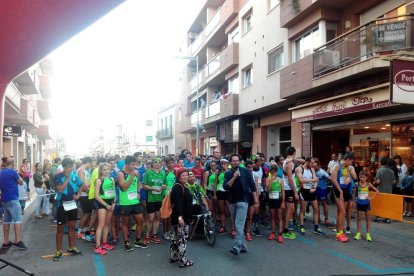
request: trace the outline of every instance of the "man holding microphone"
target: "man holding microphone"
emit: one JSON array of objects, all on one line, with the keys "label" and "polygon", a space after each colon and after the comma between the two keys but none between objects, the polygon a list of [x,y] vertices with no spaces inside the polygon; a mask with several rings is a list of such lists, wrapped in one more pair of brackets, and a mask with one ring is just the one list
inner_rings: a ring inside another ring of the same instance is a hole
[{"label": "man holding microphone", "polygon": [[231,211],[236,231],[236,235],[230,252],[235,255],[239,255],[240,252],[244,253],[247,252],[246,242],[244,232],[244,226],[246,221],[248,206],[248,204],[252,199],[255,205],[259,205],[256,188],[251,172],[245,168],[239,167],[240,163],[240,158],[236,153],[230,156],[231,170],[225,172],[224,189],[230,192],[231,196]]}]

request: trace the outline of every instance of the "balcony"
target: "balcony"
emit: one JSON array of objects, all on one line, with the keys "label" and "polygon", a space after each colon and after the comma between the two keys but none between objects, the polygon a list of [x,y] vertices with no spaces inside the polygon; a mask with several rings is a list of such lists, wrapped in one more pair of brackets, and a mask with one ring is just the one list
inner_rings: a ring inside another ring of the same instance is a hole
[{"label": "balcony", "polygon": [[163,129],[157,131],[156,135],[157,139],[161,140],[164,139],[173,138],[173,132],[172,127],[167,128]]},{"label": "balcony", "polygon": [[414,49],[414,27],[413,29],[414,20],[414,16],[399,16],[401,17],[389,18],[385,20],[376,20],[344,34],[315,50],[313,57],[313,77],[317,78],[352,65],[363,62],[373,57],[387,54],[391,54],[398,51]]},{"label": "balcony", "polygon": [[226,96],[221,100],[219,101],[220,105],[220,115],[221,119],[223,119],[229,117],[238,115],[238,114],[239,94],[231,94],[227,96]]},{"label": "balcony", "polygon": [[34,108],[30,103],[29,101],[22,98],[20,98],[20,111],[18,114],[14,113],[5,113],[5,118],[8,122],[13,124],[25,126],[26,128],[33,129],[35,128],[34,123]]},{"label": "balcony", "polygon": [[37,106],[40,116],[44,119],[48,119],[52,118],[51,111],[50,113],[49,101],[45,100],[37,100]]},{"label": "balcony", "polygon": [[225,27],[236,17],[240,9],[239,0],[226,0],[217,10],[214,16],[209,20],[207,24],[203,30],[198,36],[191,44],[188,48],[188,56],[196,56],[200,50],[208,44],[212,40],[221,40],[226,39],[224,32]]},{"label": "balcony", "polygon": [[49,80],[49,76],[45,75],[41,75],[43,76],[39,76],[39,82],[40,80],[39,89],[41,93],[43,98],[45,99],[49,99],[51,96],[51,92]]},{"label": "balcony", "polygon": [[27,70],[13,80],[14,83],[22,94],[28,95],[32,95],[39,94],[39,92],[35,84],[35,77],[34,72]]},{"label": "balcony", "polygon": [[[225,74],[238,65],[239,61],[239,43],[233,43],[229,45],[213,58],[200,72],[198,76],[199,86],[199,90],[203,89],[209,85],[221,85],[225,80]],[[197,87],[197,75],[190,81],[191,93],[195,91]]]},{"label": "balcony", "polygon": [[50,135],[49,125],[39,125],[39,128],[37,130],[37,136],[42,139],[45,140],[52,139],[52,137]]}]

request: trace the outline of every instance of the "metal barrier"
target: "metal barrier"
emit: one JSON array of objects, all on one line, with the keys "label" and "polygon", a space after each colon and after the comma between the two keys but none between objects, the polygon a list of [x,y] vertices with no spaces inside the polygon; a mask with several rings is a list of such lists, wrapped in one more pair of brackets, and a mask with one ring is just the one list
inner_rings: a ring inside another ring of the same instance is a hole
[{"label": "metal barrier", "polygon": [[[376,197],[370,202],[371,206],[370,214],[376,216],[393,220],[414,224],[414,221],[403,220],[403,203],[405,198],[410,198],[414,199],[414,196],[409,196],[394,194],[382,193],[378,193]],[[372,196],[372,193],[369,194]]]}]

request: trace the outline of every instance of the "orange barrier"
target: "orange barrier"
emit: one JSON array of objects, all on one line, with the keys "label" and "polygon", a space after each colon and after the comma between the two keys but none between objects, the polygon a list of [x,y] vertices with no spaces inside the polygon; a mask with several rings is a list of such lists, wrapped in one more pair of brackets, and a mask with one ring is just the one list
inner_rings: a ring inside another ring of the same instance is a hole
[{"label": "orange barrier", "polygon": [[[394,220],[406,222],[410,223],[414,223],[414,222],[405,220],[403,218],[403,206],[404,198],[414,198],[414,196],[408,196],[393,194],[382,193],[378,193],[375,197],[370,203],[371,205],[371,209],[370,213],[371,215]],[[374,195],[370,191],[370,196]]]}]

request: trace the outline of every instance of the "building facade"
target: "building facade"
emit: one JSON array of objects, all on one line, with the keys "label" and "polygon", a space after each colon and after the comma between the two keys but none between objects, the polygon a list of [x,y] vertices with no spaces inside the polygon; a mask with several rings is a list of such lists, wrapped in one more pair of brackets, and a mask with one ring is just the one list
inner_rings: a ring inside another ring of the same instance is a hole
[{"label": "building facade", "polygon": [[288,30],[288,65],[281,70],[281,97],[294,103],[290,109],[292,113],[292,144],[301,149],[302,155],[319,157],[323,165],[327,164],[332,153],[344,152],[347,145],[351,145],[356,157],[356,162],[372,175],[378,167],[379,157],[401,155],[404,163],[414,165],[414,148],[412,140],[414,136],[414,114],[411,106],[403,103],[392,103],[390,95],[390,60],[396,57],[412,57],[414,53],[413,18],[414,5],[412,1],[399,0],[389,1],[368,0],[364,1],[356,1],[299,0],[295,6],[291,6],[291,1],[282,1],[281,6],[281,26]]},{"label": "building facade", "polygon": [[23,159],[28,159],[32,167],[38,162],[43,162],[44,159],[50,158],[50,153],[47,149],[46,145],[46,141],[51,139],[47,122],[51,117],[49,106],[49,100],[51,96],[51,91],[49,83],[53,70],[51,60],[47,58],[31,67],[12,81],[7,87],[5,98],[5,109],[4,124],[6,128],[9,126],[21,129],[21,134],[9,134],[3,129],[3,149],[2,156],[13,156],[17,164],[21,164]]},{"label": "building facade", "polygon": [[180,152],[185,148],[185,135],[176,132],[175,121],[176,123],[176,106],[175,104],[168,107],[162,109],[158,112],[157,117],[157,135],[156,133],[157,143],[158,155],[165,156],[169,154],[175,154]]}]

